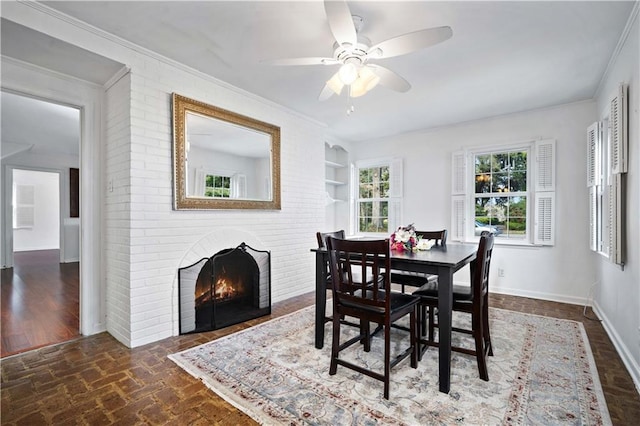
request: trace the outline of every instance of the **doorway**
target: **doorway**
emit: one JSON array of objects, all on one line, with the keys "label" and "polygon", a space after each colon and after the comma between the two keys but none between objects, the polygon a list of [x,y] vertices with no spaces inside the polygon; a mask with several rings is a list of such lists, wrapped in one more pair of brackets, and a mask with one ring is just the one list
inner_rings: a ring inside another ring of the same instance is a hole
[{"label": "doorway", "polygon": [[80,284],[79,239],[80,219],[71,217],[70,170],[77,170],[79,165],[80,139],[80,110],[34,98],[11,93],[2,93],[2,167],[5,182],[2,199],[4,224],[2,245],[5,252],[3,263],[1,290],[2,324],[1,357],[72,339],[80,335]]}]

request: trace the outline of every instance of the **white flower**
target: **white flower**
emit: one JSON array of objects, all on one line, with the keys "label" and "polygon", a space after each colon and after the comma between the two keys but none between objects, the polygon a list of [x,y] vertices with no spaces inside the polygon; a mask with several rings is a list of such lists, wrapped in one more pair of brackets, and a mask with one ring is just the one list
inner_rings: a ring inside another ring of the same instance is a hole
[{"label": "white flower", "polygon": [[417,246],[416,246],[418,250],[428,250],[435,244],[435,240],[421,239],[420,241],[419,239]]},{"label": "white flower", "polygon": [[399,230],[397,231],[396,232],[396,241],[403,242],[408,242],[412,236],[412,233],[408,231],[404,230]]}]

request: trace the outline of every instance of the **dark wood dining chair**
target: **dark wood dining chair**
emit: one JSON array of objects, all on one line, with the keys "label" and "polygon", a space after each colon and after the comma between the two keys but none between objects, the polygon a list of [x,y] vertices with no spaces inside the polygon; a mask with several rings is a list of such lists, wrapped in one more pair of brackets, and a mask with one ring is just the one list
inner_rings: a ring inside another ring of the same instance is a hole
[{"label": "dark wood dining chair", "polygon": [[[413,287],[420,287],[429,282],[437,282],[437,275],[406,271],[398,271],[392,270],[391,275],[391,279],[392,283],[401,285],[401,290],[404,294],[406,286]],[[416,235],[425,240],[432,240],[435,242],[434,246],[446,246],[447,230],[431,231],[416,231]]]},{"label": "dark wood dining chair", "polygon": [[[326,249],[326,240],[330,237],[341,239],[345,238],[345,230],[337,230],[339,231],[327,232],[317,232],[316,235],[319,249]],[[327,276],[326,284],[326,288],[330,289],[332,284],[331,277],[329,269],[329,264],[326,264],[327,270],[326,278]],[[327,319],[330,320],[330,318]]]},{"label": "dark wood dining chair", "polygon": [[[494,243],[494,235],[488,232],[483,232],[480,238],[476,259],[470,264],[471,286],[453,286],[453,310],[471,314],[472,330],[452,327],[452,331],[470,334],[474,337],[475,350],[452,346],[452,350],[463,353],[476,356],[480,378],[485,381],[489,381],[486,360],[486,356],[493,356],[493,349],[490,336],[488,312],[489,278],[490,265]],[[413,293],[421,299],[419,309],[421,313],[419,345],[425,344],[419,355],[420,359],[428,346],[438,346],[438,342],[434,341],[434,330],[436,326],[433,313],[438,305],[438,287],[437,282],[429,282]],[[429,339],[424,339],[425,317],[424,312],[427,308],[429,312]]]},{"label": "dark wood dining chair", "polygon": [[[345,230],[337,230],[339,231],[327,232],[317,232],[316,235],[319,249],[327,249],[327,238],[331,237],[339,239],[345,239]],[[331,274],[329,268],[329,263],[327,263],[326,284],[326,288],[327,290],[331,289],[332,285],[332,281]],[[324,323],[333,321],[331,316],[325,316]],[[348,325],[356,326],[359,327],[359,324],[355,324],[350,322],[347,322]],[[344,315],[341,319],[344,321]]]},{"label": "dark wood dining chair", "polygon": [[[333,327],[330,375],[336,375],[338,364],[384,382],[384,398],[389,400],[389,381],[391,368],[407,357],[411,355],[411,368],[417,368],[418,356],[416,312],[420,297],[391,291],[390,270],[389,239],[368,241],[337,239],[331,237],[326,240],[329,251],[333,299]],[[380,325],[384,340],[384,369],[383,374],[339,357],[341,352],[358,342],[363,342],[365,353],[370,351],[372,338],[376,338],[379,334],[372,336],[370,329],[372,322]],[[391,360],[391,328],[394,323],[409,314],[409,327],[410,343],[408,348]],[[360,319],[359,335],[341,343],[341,322],[339,318],[343,315]]]}]

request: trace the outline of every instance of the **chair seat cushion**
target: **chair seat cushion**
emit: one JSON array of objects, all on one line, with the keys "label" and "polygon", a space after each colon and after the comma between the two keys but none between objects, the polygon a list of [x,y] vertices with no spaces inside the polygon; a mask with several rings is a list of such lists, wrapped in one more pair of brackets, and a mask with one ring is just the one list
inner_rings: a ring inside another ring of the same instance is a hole
[{"label": "chair seat cushion", "polygon": [[[435,282],[428,282],[412,293],[413,295],[421,297],[423,299],[430,299],[437,300],[438,296],[438,285],[437,281]],[[453,285],[453,301],[471,301],[473,296],[472,291],[470,286]]]}]

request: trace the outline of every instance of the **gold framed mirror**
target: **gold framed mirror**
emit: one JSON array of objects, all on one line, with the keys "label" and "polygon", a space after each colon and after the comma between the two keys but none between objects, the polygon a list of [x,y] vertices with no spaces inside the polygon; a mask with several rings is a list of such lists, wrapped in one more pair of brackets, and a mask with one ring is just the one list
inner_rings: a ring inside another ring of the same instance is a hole
[{"label": "gold framed mirror", "polygon": [[172,97],[173,131],[174,210],[235,209],[280,209],[280,127],[270,124],[173,93]]}]

